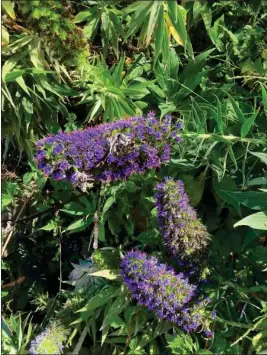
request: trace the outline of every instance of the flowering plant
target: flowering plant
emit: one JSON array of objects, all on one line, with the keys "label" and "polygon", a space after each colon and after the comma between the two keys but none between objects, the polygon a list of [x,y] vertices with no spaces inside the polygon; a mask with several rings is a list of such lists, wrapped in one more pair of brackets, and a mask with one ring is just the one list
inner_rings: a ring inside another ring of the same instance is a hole
[{"label": "flowering plant", "polygon": [[68,329],[61,324],[57,322],[53,322],[41,333],[31,342],[29,352],[31,355],[44,354],[58,354],[62,353],[64,343],[67,339],[69,333]]},{"label": "flowering plant", "polygon": [[160,319],[164,319],[174,323],[188,332],[201,330],[205,332],[208,337],[211,334],[208,328],[208,321],[206,316],[205,305],[210,302],[208,299],[198,300],[196,296],[197,292],[196,286],[192,285],[183,273],[176,274],[174,270],[165,264],[159,262],[156,257],[148,257],[145,253],[138,251],[131,251],[126,254],[121,263],[121,274],[124,281],[130,290],[134,299],[141,305],[145,306],[150,310],[155,312]]},{"label": "flowering plant", "polygon": [[87,181],[98,181],[107,182],[119,179],[123,179],[135,173],[142,173],[149,169],[160,167],[161,163],[166,163],[170,158],[170,142],[174,139],[177,143],[181,140],[177,133],[181,126],[178,126],[174,131],[171,126],[171,117],[167,115],[162,122],[156,119],[153,113],[149,113],[146,117],[134,117],[81,130],[68,133],[62,132],[55,135],[44,138],[37,142],[37,150],[36,157],[38,166],[45,175],[51,177],[56,180],[61,180],[65,179],[70,181],[74,184],[85,185]]},{"label": "flowering plant", "polygon": [[192,264],[199,265],[203,259],[207,252],[207,247],[209,239],[207,229],[197,217],[196,210],[190,206],[188,195],[184,192],[184,185],[182,181],[176,181],[170,178],[165,178],[165,180],[156,185],[157,192],[155,196],[156,200],[156,206],[158,214],[158,219],[161,231],[166,245],[174,257],[177,256],[182,263],[185,262]]}]

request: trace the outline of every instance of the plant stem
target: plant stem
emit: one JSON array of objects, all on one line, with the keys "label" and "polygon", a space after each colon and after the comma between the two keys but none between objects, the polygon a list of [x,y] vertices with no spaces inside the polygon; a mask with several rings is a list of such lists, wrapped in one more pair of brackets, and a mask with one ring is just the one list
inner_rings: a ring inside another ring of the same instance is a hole
[{"label": "plant stem", "polygon": [[77,355],[78,355],[80,350],[82,346],[84,341],[87,334],[87,327],[86,325],[78,341],[72,354]]},{"label": "plant stem", "polygon": [[231,142],[237,142],[248,143],[265,145],[267,144],[267,140],[262,139],[250,138],[243,138],[238,136],[228,135],[222,135],[211,133],[206,134],[190,133],[182,133],[184,134],[180,134],[181,138],[185,138],[204,139],[223,140]]},{"label": "plant stem", "polygon": [[93,244],[93,248],[95,251],[98,247],[99,231],[99,213],[100,201],[101,183],[97,186],[96,196],[97,202],[96,210],[94,216],[94,221],[93,236],[93,240],[94,240]]}]

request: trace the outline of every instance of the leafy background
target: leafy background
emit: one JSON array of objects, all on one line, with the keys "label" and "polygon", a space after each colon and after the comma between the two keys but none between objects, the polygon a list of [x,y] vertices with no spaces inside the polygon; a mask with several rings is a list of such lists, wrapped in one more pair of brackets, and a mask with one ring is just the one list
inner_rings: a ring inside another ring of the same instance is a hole
[{"label": "leafy background", "polygon": [[[186,1],[111,1],[2,0],[2,313],[2,349],[7,354],[27,354],[31,340],[43,330],[51,319],[62,319],[71,331],[65,351],[79,350],[81,354],[91,352],[95,354],[194,354],[265,354],[267,350],[267,241],[266,237],[267,225],[267,118],[267,3],[261,0],[219,1],[204,0]],[[200,286],[211,299],[217,315],[213,325],[213,337],[208,340],[199,335],[188,335],[166,322],[159,321],[149,312],[131,302],[124,287],[114,271],[123,252],[135,246],[158,255],[164,254],[157,223],[153,197],[155,183],[165,175],[183,180],[191,200],[212,237],[208,258],[209,282]],[[155,171],[104,187],[100,196],[99,249],[92,256],[93,218],[97,203],[94,188],[84,194],[65,183],[48,180],[37,170],[34,159],[34,142],[45,135],[63,130],[69,131],[138,114],[144,114],[153,109],[159,118],[171,113],[175,120],[183,120],[183,143],[174,147],[171,162],[159,172]]]}]

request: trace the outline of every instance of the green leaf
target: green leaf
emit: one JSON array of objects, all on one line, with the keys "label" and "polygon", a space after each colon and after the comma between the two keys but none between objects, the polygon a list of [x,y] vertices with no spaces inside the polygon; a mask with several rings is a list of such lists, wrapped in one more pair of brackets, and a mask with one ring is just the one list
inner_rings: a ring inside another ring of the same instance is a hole
[{"label": "green leaf", "polygon": [[98,228],[98,237],[100,241],[104,242],[106,240],[105,237],[105,228],[104,223],[99,223]]},{"label": "green leaf", "polygon": [[245,116],[243,114],[241,110],[236,102],[230,94],[228,94],[228,96],[230,99],[232,105],[234,109],[236,116],[238,119],[239,123],[242,123],[242,126],[246,121]]},{"label": "green leaf", "polygon": [[117,296],[115,294],[116,288],[114,287],[108,287],[99,292],[97,295],[90,299],[88,303],[82,308],[77,311],[78,312],[85,312],[92,311],[101,306],[102,306],[108,302],[110,298]]},{"label": "green leaf", "polygon": [[61,211],[67,213],[71,215],[84,215],[88,214],[88,211],[82,204],[74,202],[70,202],[72,203],[66,204],[64,209],[61,209]]},{"label": "green leaf", "polygon": [[73,21],[75,23],[79,23],[85,21],[89,19],[94,15],[96,15],[95,11],[92,10],[94,9],[89,9],[91,10],[82,11],[78,13],[75,17]]},{"label": "green leaf", "polygon": [[258,114],[258,112],[257,112],[250,117],[242,124],[241,131],[241,136],[242,138],[246,137],[253,125],[256,118]]},{"label": "green leaf", "polygon": [[155,26],[158,20],[159,12],[162,7],[163,9],[163,3],[160,1],[156,1],[152,3],[152,6],[150,10],[150,14],[148,24],[148,29],[146,35],[146,45],[148,45],[150,43],[152,35],[154,31]]},{"label": "green leaf", "polygon": [[9,0],[2,0],[2,5],[4,9],[10,17],[14,20],[16,19],[16,17],[13,7],[13,3]]},{"label": "green leaf", "polygon": [[267,185],[267,178],[263,177],[257,177],[259,178],[255,178],[251,180],[246,184],[249,186],[263,185]]},{"label": "green leaf", "polygon": [[135,192],[139,189],[138,188],[134,182],[132,181],[127,181],[125,185],[127,191],[131,193]]},{"label": "green leaf", "polygon": [[239,226],[245,225],[255,229],[263,230],[267,230],[267,210],[266,212],[262,211],[263,212],[259,212],[246,217],[241,220],[234,225],[235,228]]},{"label": "green leaf", "polygon": [[11,72],[10,72],[6,74],[5,78],[5,82],[10,82],[14,81],[18,78],[24,74],[25,74],[25,70],[16,70]]},{"label": "green leaf", "polygon": [[8,45],[9,43],[9,33],[5,27],[3,25],[2,27],[2,46],[4,47]]},{"label": "green leaf", "polygon": [[168,14],[172,23],[172,24],[183,42],[185,50],[191,58],[194,58],[194,54],[191,42],[190,41],[185,24],[185,20],[181,10],[185,10],[179,5],[178,5],[176,1],[168,1]]},{"label": "green leaf", "polygon": [[125,34],[120,20],[119,18],[114,12],[110,11],[109,15],[112,22],[116,30],[121,36],[124,40],[125,37]]},{"label": "green leaf", "polygon": [[267,194],[263,192],[250,191],[246,192],[237,192],[223,191],[223,192],[237,201],[242,204],[251,209],[258,210],[263,210],[267,209]]},{"label": "green leaf", "polygon": [[124,65],[125,59],[125,58],[123,55],[119,62],[115,67],[112,72],[112,77],[114,85],[118,88],[122,81],[122,73]]},{"label": "green leaf", "polygon": [[112,196],[110,196],[106,201],[103,208],[102,213],[103,215],[108,211],[115,201],[115,198]]},{"label": "green leaf", "polygon": [[50,231],[54,230],[58,227],[58,223],[54,220],[51,220],[49,223],[39,229],[41,230]]},{"label": "green leaf", "polygon": [[190,63],[186,66],[181,74],[180,80],[184,83],[188,82],[190,80],[187,78],[191,78],[202,70],[205,63],[205,61],[208,57],[214,50],[215,49],[210,49],[200,54],[196,57],[194,61],[190,61]]},{"label": "green leaf", "polygon": [[96,277],[102,277],[111,280],[117,279],[120,275],[120,274],[119,270],[115,269],[105,269],[103,270],[97,271],[92,273],[88,273],[88,275]]},{"label": "green leaf", "polygon": [[251,154],[257,157],[264,163],[267,165],[267,153],[255,152],[250,152]]},{"label": "green leaf", "polygon": [[202,197],[204,191],[205,181],[205,175],[201,174],[196,178],[189,174],[181,174],[181,177],[179,174],[179,179],[180,179],[184,182],[185,188],[186,193],[190,196],[190,204],[194,207],[199,203]]},{"label": "green leaf", "polygon": [[263,85],[261,85],[262,87],[262,100],[265,114],[267,117],[267,94],[266,90]]},{"label": "green leaf", "polygon": [[72,223],[67,227],[66,231],[77,232],[84,230],[93,222],[93,218],[89,218],[89,219],[82,218]]},{"label": "green leaf", "polygon": [[[158,22],[155,35],[155,51],[153,60],[154,64],[154,66],[156,62],[159,56],[159,55],[163,48],[162,46],[163,42],[164,28],[165,23],[164,22],[164,10],[163,6],[161,6],[159,12],[158,18]],[[166,58],[166,53],[165,56]],[[168,57],[168,54],[167,55]]]},{"label": "green leaf", "polygon": [[30,94],[28,90],[28,88],[22,76],[21,76],[17,78],[16,81],[23,90],[30,96]]},{"label": "green leaf", "polygon": [[98,17],[94,17],[96,18],[92,18],[90,22],[83,28],[83,32],[85,37],[91,40],[93,40],[94,36],[95,36],[98,25],[99,19]]}]

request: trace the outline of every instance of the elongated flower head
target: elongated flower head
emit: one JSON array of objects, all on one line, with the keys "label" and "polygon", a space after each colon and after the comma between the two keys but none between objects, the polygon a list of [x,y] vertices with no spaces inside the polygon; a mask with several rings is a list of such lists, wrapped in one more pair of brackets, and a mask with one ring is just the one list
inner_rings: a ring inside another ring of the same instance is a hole
[{"label": "elongated flower head", "polygon": [[166,178],[163,182],[157,184],[156,188],[157,192],[155,196],[159,225],[166,245],[174,257],[178,257],[181,262],[187,262],[195,264],[199,264],[203,259],[207,252],[207,247],[209,239],[207,229],[198,218],[195,209],[190,206],[188,195],[184,192],[184,186],[182,181],[176,181],[170,178]]},{"label": "elongated flower head", "polygon": [[33,355],[42,354],[61,354],[63,349],[63,344],[67,339],[69,332],[64,326],[57,322],[52,322],[49,326],[32,341],[30,345],[29,353]]},{"label": "elongated flower head", "polygon": [[56,180],[66,180],[83,187],[90,181],[98,180],[103,182],[107,182],[126,178],[134,173],[142,173],[149,169],[156,168],[170,159],[171,148],[170,144],[173,140],[180,143],[180,138],[177,134],[179,127],[173,130],[171,124],[171,117],[167,117],[161,122],[155,118],[154,113],[150,113],[145,117],[134,117],[109,123],[103,124],[83,130],[66,133],[62,132],[55,135],[47,137],[37,142],[36,161],[37,159],[39,169],[46,175]]},{"label": "elongated flower head", "polygon": [[181,273],[177,274],[173,269],[165,264],[159,262],[156,257],[148,257],[145,253],[137,251],[131,251],[126,254],[121,263],[121,274],[124,281],[131,292],[133,298],[141,305],[145,306],[150,310],[155,312],[159,318],[170,321],[187,331],[207,330],[206,325],[206,316],[205,307],[208,302],[204,300],[198,301],[196,297],[196,286],[192,285],[186,277]]}]

